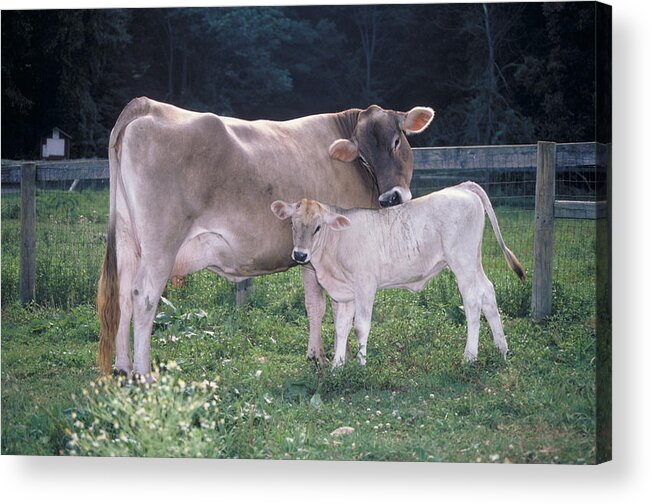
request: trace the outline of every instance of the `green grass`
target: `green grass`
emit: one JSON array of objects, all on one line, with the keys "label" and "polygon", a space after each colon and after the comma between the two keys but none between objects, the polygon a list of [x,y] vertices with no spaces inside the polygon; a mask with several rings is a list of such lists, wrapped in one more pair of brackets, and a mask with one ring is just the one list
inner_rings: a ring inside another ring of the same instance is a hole
[{"label": "green grass", "polygon": [[[506,266],[488,229],[484,247],[484,266],[495,285],[510,350],[507,363],[493,346],[487,325],[482,321],[478,362],[471,365],[462,362],[466,325],[453,276],[445,271],[419,294],[395,290],[378,292],[368,347],[368,364],[364,368],[352,361],[340,370],[318,369],[305,360],[307,330],[300,269],[256,279],[250,306],[236,310],[232,285],[204,271],[189,277],[183,290],[168,288],[164,295],[169,302],[160,304],[152,339],[152,358],[161,369],[158,385],[148,386],[101,381],[95,364],[98,328],[92,292],[85,294],[86,284],[96,282],[104,243],[91,241],[95,233],[104,233],[105,217],[90,223],[89,266],[77,270],[68,284],[54,278],[37,305],[21,308],[5,289],[5,258],[11,263],[16,245],[10,234],[14,221],[3,197],[2,246],[2,454],[53,455],[57,454],[302,459],[541,463],[595,463],[595,259],[587,244],[594,242],[594,228],[573,220],[556,227],[558,254],[576,254],[570,265],[557,263],[558,279],[554,285],[554,312],[546,324],[535,324],[528,318],[531,284],[521,285]],[[533,232],[530,211],[497,211],[506,241],[530,273]],[[39,223],[59,220],[66,211],[72,222],[50,228],[53,238],[66,242],[66,233],[105,201],[105,193],[81,195],[74,215],[51,199],[40,208],[51,209],[51,218],[39,213]],[[329,307],[324,324],[324,346],[332,357],[333,326]],[[336,437],[329,434],[342,425],[356,429],[349,435]],[[59,256],[78,259],[66,244],[57,246]],[[54,253],[40,252],[40,260],[46,264]]]}]

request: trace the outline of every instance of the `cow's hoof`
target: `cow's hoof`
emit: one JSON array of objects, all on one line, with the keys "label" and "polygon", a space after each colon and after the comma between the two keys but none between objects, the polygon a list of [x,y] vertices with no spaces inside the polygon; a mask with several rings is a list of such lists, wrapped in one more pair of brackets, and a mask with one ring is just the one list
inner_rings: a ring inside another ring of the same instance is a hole
[{"label": "cow's hoof", "polygon": [[120,382],[125,382],[129,380],[131,376],[131,372],[125,370],[121,368],[113,368],[112,373],[113,378],[117,379]]},{"label": "cow's hoof", "polygon": [[152,384],[157,382],[156,377],[151,373],[141,374],[133,372],[133,382],[137,384],[146,385]]},{"label": "cow's hoof", "polygon": [[307,360],[312,362],[318,367],[325,367],[327,364],[327,359],[323,353],[315,354],[317,353],[308,353],[306,359],[307,357]]}]

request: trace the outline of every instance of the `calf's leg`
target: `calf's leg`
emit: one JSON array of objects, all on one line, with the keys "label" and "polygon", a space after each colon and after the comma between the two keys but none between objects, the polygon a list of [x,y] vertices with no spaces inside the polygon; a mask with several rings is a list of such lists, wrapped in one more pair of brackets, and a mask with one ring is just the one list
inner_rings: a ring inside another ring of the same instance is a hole
[{"label": "calf's leg", "polygon": [[481,310],[482,304],[482,289],[477,279],[476,271],[470,271],[466,270],[456,271],[451,268],[455,274],[457,282],[462,298],[467,324],[467,339],[464,354],[465,360],[471,362],[476,360],[478,353],[478,348]]},{"label": "calf's leg", "polygon": [[355,304],[352,300],[351,302],[342,303],[338,303],[335,321],[335,354],[333,360],[333,368],[341,366],[345,363],[347,357],[348,343],[348,336],[350,332],[355,314]]},{"label": "calf's leg", "polygon": [[321,333],[322,322],[326,307],[325,294],[323,289],[318,283],[315,270],[309,266],[303,267],[303,280],[305,301],[305,305],[308,317],[309,331],[309,337],[307,354],[307,358],[315,360],[322,366],[325,362],[325,355],[323,349]]},{"label": "calf's leg", "polygon": [[[332,307],[333,321],[336,325],[337,316],[337,312],[339,303],[337,303],[333,298],[331,303]],[[348,339],[346,341],[346,349],[345,353],[346,357],[346,360],[349,360],[352,356]],[[335,346],[336,344],[336,338],[335,340]],[[335,352],[336,350],[336,345],[335,347]]]},{"label": "calf's leg", "polygon": [[355,298],[356,311],[355,312],[355,332],[357,341],[358,349],[357,357],[360,364],[365,366],[366,362],[367,343],[370,330],[373,306],[375,295],[375,289],[369,285],[365,285],[362,291],[356,293]]},{"label": "calf's leg", "polygon": [[492,332],[494,343],[501,353],[505,360],[508,351],[508,347],[504,333],[503,327],[497,305],[495,293],[493,285],[482,271],[483,296],[482,299],[482,311],[487,320]]}]

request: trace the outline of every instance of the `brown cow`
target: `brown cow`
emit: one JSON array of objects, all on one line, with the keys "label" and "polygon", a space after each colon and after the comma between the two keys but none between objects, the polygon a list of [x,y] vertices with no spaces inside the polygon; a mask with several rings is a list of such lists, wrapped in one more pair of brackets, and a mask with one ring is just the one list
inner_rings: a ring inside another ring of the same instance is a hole
[{"label": "brown cow", "polygon": [[[306,197],[345,207],[393,206],[409,200],[413,158],[405,134],[422,132],[435,114],[430,108],[416,107],[405,113],[386,110],[374,105],[365,110],[353,109],[339,113],[315,115],[283,122],[243,120],[193,112],[141,97],[126,106],[112,131],[109,144],[110,184],[110,207],[107,249],[101,274],[98,296],[98,311],[101,324],[99,362],[105,373],[109,370],[115,352],[117,371],[151,377],[150,356],[151,331],[157,305],[168,278],[181,276],[206,268],[232,281],[283,271],[296,264],[291,258],[292,232],[267,210],[274,200],[294,201]],[[312,268],[305,268],[303,277],[309,328],[308,358],[324,361],[320,326],[325,310],[325,296]],[[134,357],[132,366],[130,351],[130,325],[133,318]]]}]

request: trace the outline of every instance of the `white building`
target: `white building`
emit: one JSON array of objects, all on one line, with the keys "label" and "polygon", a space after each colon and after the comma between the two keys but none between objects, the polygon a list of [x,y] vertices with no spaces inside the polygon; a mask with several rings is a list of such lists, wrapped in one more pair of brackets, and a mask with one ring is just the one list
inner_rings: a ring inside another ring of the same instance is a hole
[{"label": "white building", "polygon": [[41,139],[41,157],[44,159],[68,159],[70,156],[70,145],[72,137],[58,128],[59,127],[54,127],[51,134]]}]

